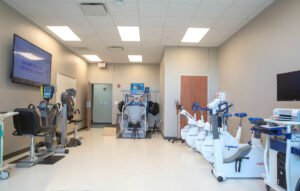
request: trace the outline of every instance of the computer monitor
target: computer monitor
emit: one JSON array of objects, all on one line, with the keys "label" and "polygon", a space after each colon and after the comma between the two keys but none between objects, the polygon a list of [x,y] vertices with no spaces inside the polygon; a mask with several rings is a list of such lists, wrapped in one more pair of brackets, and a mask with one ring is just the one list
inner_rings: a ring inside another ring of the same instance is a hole
[{"label": "computer monitor", "polygon": [[49,101],[51,99],[52,99],[53,96],[55,91],[54,86],[46,85],[45,85],[41,87],[41,92],[43,99]]}]

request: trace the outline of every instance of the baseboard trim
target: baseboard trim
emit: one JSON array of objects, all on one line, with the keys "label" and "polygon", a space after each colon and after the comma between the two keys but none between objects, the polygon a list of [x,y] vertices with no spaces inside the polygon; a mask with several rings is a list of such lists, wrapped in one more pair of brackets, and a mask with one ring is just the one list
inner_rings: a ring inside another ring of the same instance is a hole
[{"label": "baseboard trim", "polygon": [[[11,153],[7,154],[3,156],[3,160],[7,160],[16,156],[20,155],[29,151],[30,147],[26,147],[26,148],[21,149]],[[81,130],[87,129],[87,126],[85,126],[80,128],[79,127],[78,131],[83,131]],[[72,130],[71,132],[68,132],[68,136],[69,135],[73,134]]]},{"label": "baseboard trim", "polygon": [[7,154],[3,156],[3,160],[7,160],[16,156],[20,155],[29,151],[30,147],[26,147],[26,148],[21,149],[11,153]]}]

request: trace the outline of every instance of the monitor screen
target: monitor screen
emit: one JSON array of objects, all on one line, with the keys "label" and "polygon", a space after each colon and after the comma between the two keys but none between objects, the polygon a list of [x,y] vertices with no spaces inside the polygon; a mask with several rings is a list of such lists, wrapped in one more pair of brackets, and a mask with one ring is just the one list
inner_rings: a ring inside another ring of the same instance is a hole
[{"label": "monitor screen", "polygon": [[131,83],[131,87],[130,89],[131,95],[143,95],[144,93],[144,84],[142,83]]},{"label": "monitor screen", "polygon": [[300,101],[300,71],[294,71],[296,72],[291,72],[287,73],[277,74],[277,100],[280,101]]},{"label": "monitor screen", "polygon": [[13,54],[13,59],[12,76],[12,81],[14,82],[32,85],[36,86],[45,85],[49,85],[51,80],[51,65],[52,55],[17,35],[14,35]]}]

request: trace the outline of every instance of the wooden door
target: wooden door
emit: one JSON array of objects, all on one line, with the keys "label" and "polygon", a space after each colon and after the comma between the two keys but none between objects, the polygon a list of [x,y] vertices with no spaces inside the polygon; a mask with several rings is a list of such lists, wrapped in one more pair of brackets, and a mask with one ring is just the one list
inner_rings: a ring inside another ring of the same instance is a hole
[{"label": "wooden door", "polygon": [[92,85],[89,81],[88,83],[87,92],[87,106],[86,104],[87,110],[87,129],[90,130],[91,126],[91,111],[92,107],[91,109],[92,93]]},{"label": "wooden door", "polygon": [[[181,92],[180,100],[180,104],[189,112],[193,115],[194,113],[192,110],[192,106],[194,102],[199,102],[202,108],[207,106],[208,92],[208,77],[206,76],[181,76],[181,88],[180,92]],[[186,124],[186,120],[182,115],[180,118],[180,127],[183,128],[187,123]],[[197,119],[200,119],[200,112],[197,112]],[[204,112],[204,117],[205,121],[207,120],[207,116]]]}]

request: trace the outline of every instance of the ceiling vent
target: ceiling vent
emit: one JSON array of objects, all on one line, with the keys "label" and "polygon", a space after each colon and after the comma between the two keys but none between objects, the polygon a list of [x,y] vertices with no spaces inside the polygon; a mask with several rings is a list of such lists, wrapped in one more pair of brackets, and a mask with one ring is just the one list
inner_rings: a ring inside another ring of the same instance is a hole
[{"label": "ceiling vent", "polygon": [[108,14],[107,9],[104,3],[81,3],[80,6],[82,11],[84,15],[89,16],[107,16]]},{"label": "ceiling vent", "polygon": [[116,52],[121,52],[125,49],[121,46],[109,46],[108,49],[109,51]]},{"label": "ceiling vent", "polygon": [[74,49],[78,51],[86,51],[84,52],[90,51],[89,48],[85,47],[74,47],[76,46],[72,47]]}]

